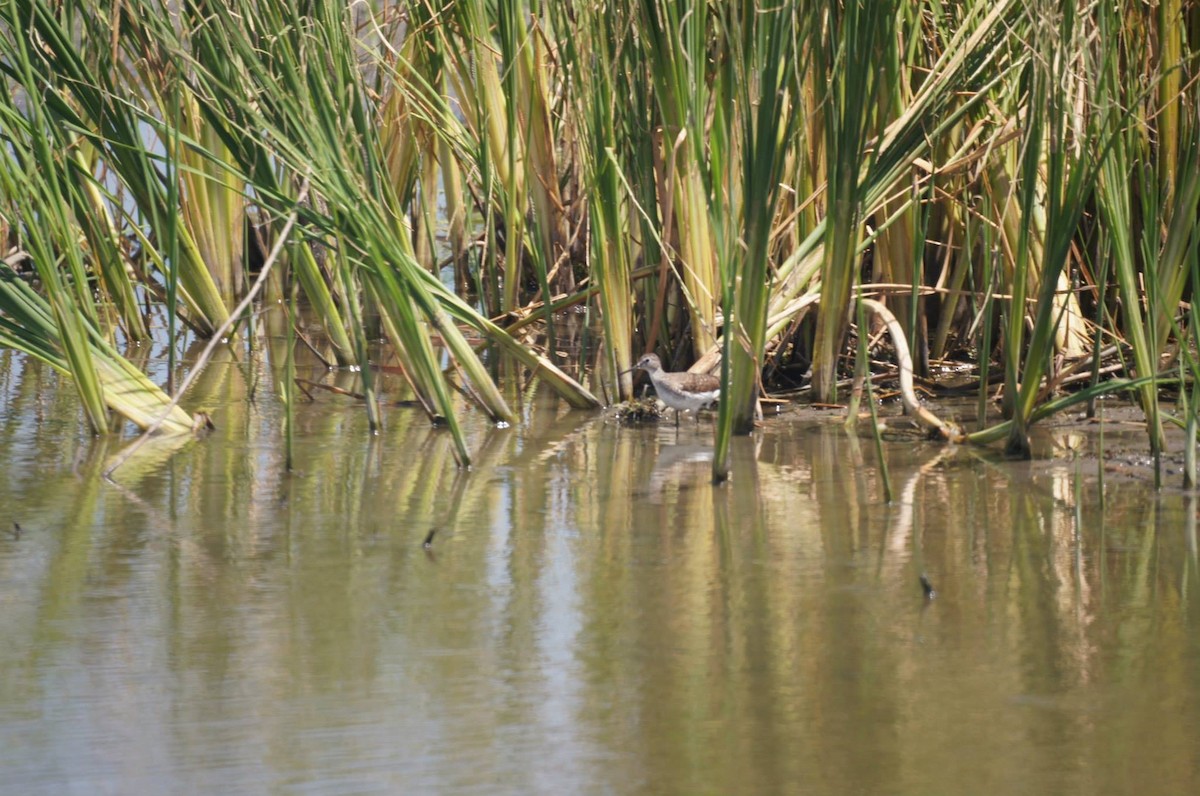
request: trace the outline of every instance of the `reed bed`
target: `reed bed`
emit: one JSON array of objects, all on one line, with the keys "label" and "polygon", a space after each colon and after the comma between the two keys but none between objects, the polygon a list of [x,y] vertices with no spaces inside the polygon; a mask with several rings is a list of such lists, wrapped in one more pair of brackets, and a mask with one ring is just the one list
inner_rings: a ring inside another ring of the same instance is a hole
[{"label": "reed bed", "polygon": [[[154,385],[116,352],[153,334],[208,336],[223,325],[249,289],[259,259],[296,216],[267,301],[304,304],[327,332],[313,343],[332,366],[359,368],[372,428],[386,421],[372,383],[372,341],[386,337],[428,418],[450,430],[460,465],[471,460],[450,396],[456,387],[498,423],[515,417],[496,381],[498,351],[580,409],[634,396],[629,367],[642,350],[658,350],[669,369],[719,370],[724,388],[716,425],[715,479],[727,477],[729,436],[750,433],[763,389],[832,404],[855,369],[854,352],[883,329],[854,305],[865,297],[887,305],[889,330],[931,392],[948,363],[974,364],[980,423],[965,439],[1027,456],[1033,422],[1111,392],[1141,405],[1151,453],[1163,452],[1165,423],[1185,428],[1190,463],[1197,430],[1197,326],[1190,300],[1199,269],[1200,3],[1168,0],[1152,5],[1035,0],[766,2],[434,0],[387,2],[0,0],[0,256],[0,343],[45,360],[73,377],[93,430],[111,432],[109,409],[146,427],[145,413],[172,405],[169,385]],[[604,332],[569,375],[554,320],[580,305]],[[874,386],[897,377],[875,363]]]}]

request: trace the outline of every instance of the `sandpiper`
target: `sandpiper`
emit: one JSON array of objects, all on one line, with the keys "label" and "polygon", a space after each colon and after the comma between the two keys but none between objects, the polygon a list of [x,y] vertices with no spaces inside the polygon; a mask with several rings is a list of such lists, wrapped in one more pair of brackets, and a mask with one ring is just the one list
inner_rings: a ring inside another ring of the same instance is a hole
[{"label": "sandpiper", "polygon": [[668,372],[663,370],[659,357],[653,353],[643,355],[631,370],[641,369],[647,372],[655,388],[658,398],[675,410],[676,427],[678,426],[680,410],[697,410],[710,405],[718,400],[720,391],[720,380],[712,375],[687,372]]}]

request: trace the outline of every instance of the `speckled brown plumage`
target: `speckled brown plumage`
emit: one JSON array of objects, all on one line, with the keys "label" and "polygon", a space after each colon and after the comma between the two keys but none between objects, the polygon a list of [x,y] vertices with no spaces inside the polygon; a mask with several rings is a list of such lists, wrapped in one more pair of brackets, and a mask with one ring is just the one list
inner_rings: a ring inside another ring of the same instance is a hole
[{"label": "speckled brown plumage", "polygon": [[708,374],[685,372],[677,372],[679,373],[663,374],[678,377],[674,381],[674,386],[686,392],[698,393],[718,391],[720,387],[720,381],[718,377]]}]

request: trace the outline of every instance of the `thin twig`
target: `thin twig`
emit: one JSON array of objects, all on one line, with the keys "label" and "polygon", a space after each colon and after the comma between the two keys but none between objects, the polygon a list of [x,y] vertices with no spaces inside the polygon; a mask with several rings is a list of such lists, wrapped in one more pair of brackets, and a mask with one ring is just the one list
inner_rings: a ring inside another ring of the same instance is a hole
[{"label": "thin twig", "polygon": [[307,197],[310,182],[305,177],[296,200],[296,204],[263,265],[255,282],[246,295],[209,339],[208,343],[193,367],[159,417],[147,427],[140,437],[120,454],[113,465],[104,472],[104,478],[111,480],[112,473],[126,462],[162,424],[179,403],[183,395],[202,371],[227,332],[237,323],[238,319],[253,301],[266,282],[266,278],[282,250],[298,217],[299,209]]}]

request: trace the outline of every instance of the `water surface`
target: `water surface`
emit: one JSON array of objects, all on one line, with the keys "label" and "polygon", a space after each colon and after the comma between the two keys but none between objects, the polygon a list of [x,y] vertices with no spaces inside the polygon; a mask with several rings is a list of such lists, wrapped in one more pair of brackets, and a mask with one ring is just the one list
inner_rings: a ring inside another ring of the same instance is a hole
[{"label": "water surface", "polygon": [[[208,407],[219,429],[205,441],[131,462],[107,482],[100,474],[120,442],[94,442],[84,434],[75,397],[51,371],[0,351],[0,790],[6,793],[683,793],[930,794],[1191,793],[1200,791],[1200,610],[1194,498],[1127,479],[1106,478],[1102,511],[1096,461],[1073,459],[1056,446],[1066,432],[1046,432],[1035,463],[1007,462],[987,452],[901,438],[884,446],[897,500],[886,505],[873,447],[830,423],[771,418],[755,437],[736,441],[733,481],[711,486],[711,421],[624,427],[599,414],[571,411],[545,394],[520,402],[521,422],[506,430],[467,414],[474,467],[456,469],[448,437],[412,408],[390,408],[383,433],[371,440],[362,410],[350,399],[321,392],[298,409],[296,473],[283,470],[282,414],[263,365],[226,363],[200,381],[189,407]],[[1135,432],[1113,428],[1104,443],[1143,445]],[[939,593],[927,602],[917,579],[924,571]]]}]

